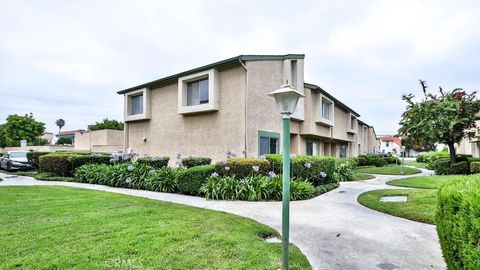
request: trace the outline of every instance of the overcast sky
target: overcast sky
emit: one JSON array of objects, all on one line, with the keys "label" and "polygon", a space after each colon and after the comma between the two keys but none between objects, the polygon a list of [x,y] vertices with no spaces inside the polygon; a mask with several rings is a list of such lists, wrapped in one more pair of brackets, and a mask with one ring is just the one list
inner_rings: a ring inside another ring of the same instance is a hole
[{"label": "overcast sky", "polygon": [[67,121],[64,130],[83,128],[88,124],[107,117],[122,121],[123,103],[116,91],[182,71],[241,54],[272,54],[305,53],[305,81],[319,85],[358,112],[364,121],[375,126],[378,134],[397,132],[399,117],[406,106],[401,99],[402,93],[422,94],[417,79],[427,80],[433,92],[440,85],[449,90],[453,88],[480,89],[480,3],[476,1],[386,1],[214,1],[22,1],[0,0],[0,123],[10,114],[23,114],[32,112],[38,120],[45,122],[48,130],[56,132],[55,119],[62,118]]}]

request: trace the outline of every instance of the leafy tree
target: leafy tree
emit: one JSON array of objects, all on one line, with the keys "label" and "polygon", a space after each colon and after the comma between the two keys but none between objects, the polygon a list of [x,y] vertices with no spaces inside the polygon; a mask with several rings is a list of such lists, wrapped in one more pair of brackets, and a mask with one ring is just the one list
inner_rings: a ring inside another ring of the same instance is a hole
[{"label": "leafy tree", "polygon": [[409,150],[413,150],[418,152],[425,151],[433,151],[435,148],[435,143],[425,141],[425,140],[421,138],[403,137],[401,141],[402,146],[405,146],[407,151]]},{"label": "leafy tree", "polygon": [[0,141],[4,141],[5,146],[19,146],[21,140],[27,140],[27,142],[33,142],[40,136],[44,133],[45,129],[45,124],[41,122],[36,121],[31,113],[21,116],[16,114],[7,116],[6,122],[2,126],[0,133],[0,137],[4,137]]},{"label": "leafy tree", "polygon": [[59,134],[60,132],[63,126],[64,128],[65,124],[65,120],[63,119],[60,119],[56,120],[55,124],[56,122],[56,124],[59,128]]},{"label": "leafy tree", "polygon": [[401,98],[407,102],[406,110],[401,116],[399,134],[408,137],[421,141],[426,144],[443,143],[447,145],[449,149],[451,162],[455,164],[455,143],[459,143],[465,137],[469,138],[475,136],[475,124],[476,116],[480,109],[480,102],[476,97],[476,92],[468,93],[461,88],[457,88],[450,92],[445,92],[440,86],[438,94],[433,94],[427,93],[427,85],[425,81],[420,80],[424,95],[424,99],[419,102],[413,102],[413,94],[403,95]]},{"label": "leafy tree", "polygon": [[1,124],[3,125],[0,125],[0,148],[3,148],[7,146],[6,139],[6,137],[5,124]]},{"label": "leafy tree", "polygon": [[92,131],[97,130],[107,129],[122,130],[124,129],[124,125],[123,123],[113,119],[111,120],[110,120],[107,118],[106,118],[101,121],[103,122],[96,122],[95,124],[91,125],[88,126],[88,129]]}]

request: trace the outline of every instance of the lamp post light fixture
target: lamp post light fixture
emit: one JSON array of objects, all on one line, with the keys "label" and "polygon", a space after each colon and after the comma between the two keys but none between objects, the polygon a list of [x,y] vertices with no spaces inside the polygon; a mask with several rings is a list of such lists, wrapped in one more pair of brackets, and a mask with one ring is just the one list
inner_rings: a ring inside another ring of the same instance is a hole
[{"label": "lamp post light fixture", "polygon": [[401,150],[399,151],[401,151],[402,159],[402,167],[404,167],[404,160],[406,147],[405,146],[401,146]]},{"label": "lamp post light fixture", "polygon": [[294,89],[289,85],[283,85],[278,89],[272,91],[267,95],[274,97],[277,105],[278,111],[282,114],[283,122],[283,171],[282,178],[283,182],[282,203],[282,269],[288,269],[289,261],[289,209],[290,187],[290,120],[291,114],[293,114],[297,105],[299,98],[304,97],[304,95]]}]

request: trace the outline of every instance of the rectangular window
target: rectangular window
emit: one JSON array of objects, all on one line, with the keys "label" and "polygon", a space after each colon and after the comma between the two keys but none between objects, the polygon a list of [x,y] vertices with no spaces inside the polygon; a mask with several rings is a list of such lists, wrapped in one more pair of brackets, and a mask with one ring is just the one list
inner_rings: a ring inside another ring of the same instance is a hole
[{"label": "rectangular window", "polygon": [[188,82],[187,85],[187,106],[194,106],[202,104],[207,104],[209,101],[209,95],[208,78],[204,79],[203,79],[196,81]]},{"label": "rectangular window", "polygon": [[322,99],[322,118],[329,120],[331,120],[331,109],[332,103],[325,99]]},{"label": "rectangular window", "polygon": [[306,155],[311,156],[318,156],[319,154],[319,143],[315,141],[307,141],[306,144]]},{"label": "rectangular window", "polygon": [[278,153],[278,138],[266,137],[260,137],[260,149],[259,154],[262,155],[269,154],[273,154]]},{"label": "rectangular window", "polygon": [[355,130],[356,128],[356,118],[352,116],[351,118],[350,127],[351,130]]},{"label": "rectangular window", "polygon": [[389,141],[386,141],[385,143],[386,147],[389,147]]},{"label": "rectangular window", "polygon": [[339,145],[339,157],[341,158],[345,158],[347,155],[347,145],[343,144]]},{"label": "rectangular window", "polygon": [[139,95],[135,96],[132,96],[131,99],[131,115],[135,115],[142,114],[143,112],[143,95]]}]

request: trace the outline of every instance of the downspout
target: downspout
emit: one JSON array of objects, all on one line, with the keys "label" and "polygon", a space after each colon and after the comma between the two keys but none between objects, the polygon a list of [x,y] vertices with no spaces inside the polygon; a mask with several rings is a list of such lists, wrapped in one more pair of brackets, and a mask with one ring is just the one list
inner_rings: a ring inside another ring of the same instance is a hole
[{"label": "downspout", "polygon": [[248,71],[246,66],[243,62],[241,58],[240,57],[239,61],[242,66],[245,70],[245,85],[244,98],[245,102],[244,111],[244,157],[247,158],[248,149],[247,148],[247,104],[247,98],[248,78]]}]

